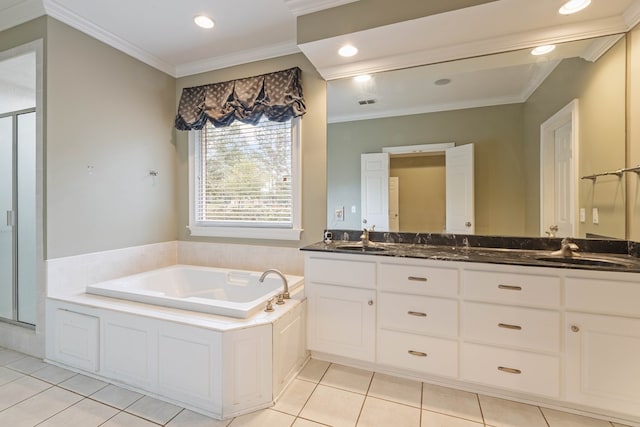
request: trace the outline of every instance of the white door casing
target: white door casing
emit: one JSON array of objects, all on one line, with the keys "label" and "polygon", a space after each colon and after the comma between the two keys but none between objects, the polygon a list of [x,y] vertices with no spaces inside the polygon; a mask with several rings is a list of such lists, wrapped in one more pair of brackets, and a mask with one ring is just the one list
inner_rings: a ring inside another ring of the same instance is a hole
[{"label": "white door casing", "polygon": [[361,204],[362,226],[370,229],[374,225],[376,231],[389,231],[389,179],[390,157],[389,153],[370,153],[361,155]]},{"label": "white door casing", "polygon": [[540,236],[546,236],[552,226],[558,226],[556,235],[560,237],[569,236],[577,236],[576,206],[578,205],[577,194],[578,152],[578,100],[574,99],[541,125],[540,156]]},{"label": "white door casing", "polygon": [[446,228],[445,232],[457,234],[475,234],[475,228],[474,181],[474,144],[466,144],[445,150],[446,180]]}]

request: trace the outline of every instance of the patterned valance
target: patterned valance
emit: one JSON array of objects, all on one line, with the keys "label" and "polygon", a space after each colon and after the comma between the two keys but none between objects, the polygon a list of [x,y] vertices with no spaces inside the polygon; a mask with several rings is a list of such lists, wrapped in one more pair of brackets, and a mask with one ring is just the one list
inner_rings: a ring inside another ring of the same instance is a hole
[{"label": "patterned valance", "polygon": [[271,121],[283,122],[292,118],[302,116],[306,111],[301,82],[301,70],[296,67],[287,70],[231,81],[187,88],[183,89],[175,122],[176,130],[195,130],[202,129],[208,120],[216,127],[228,126],[236,119],[244,123],[256,124],[264,114]]}]

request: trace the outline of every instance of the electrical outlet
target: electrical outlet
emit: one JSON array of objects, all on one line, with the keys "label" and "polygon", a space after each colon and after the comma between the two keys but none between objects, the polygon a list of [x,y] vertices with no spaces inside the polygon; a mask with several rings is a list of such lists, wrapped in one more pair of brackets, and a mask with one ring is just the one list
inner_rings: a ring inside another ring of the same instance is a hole
[{"label": "electrical outlet", "polygon": [[592,211],[592,220],[593,224],[599,224],[599,215],[598,208],[593,208]]},{"label": "electrical outlet", "polygon": [[357,209],[355,205],[352,205],[351,209],[351,213],[354,214],[357,212]]},{"label": "electrical outlet", "polygon": [[585,223],[586,219],[586,212],[585,208],[580,208],[579,211],[579,217],[580,223]]},{"label": "electrical outlet", "polygon": [[340,206],[336,208],[334,217],[335,221],[344,221],[344,207]]}]

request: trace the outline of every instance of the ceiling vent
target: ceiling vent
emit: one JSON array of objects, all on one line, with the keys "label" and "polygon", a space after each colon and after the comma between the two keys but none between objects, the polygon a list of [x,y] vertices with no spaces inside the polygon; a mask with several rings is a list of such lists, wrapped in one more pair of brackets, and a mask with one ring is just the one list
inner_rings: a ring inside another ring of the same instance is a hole
[{"label": "ceiling vent", "polygon": [[360,100],[357,102],[361,105],[365,105],[374,104],[376,103],[376,100],[374,99],[368,99],[366,100]]}]

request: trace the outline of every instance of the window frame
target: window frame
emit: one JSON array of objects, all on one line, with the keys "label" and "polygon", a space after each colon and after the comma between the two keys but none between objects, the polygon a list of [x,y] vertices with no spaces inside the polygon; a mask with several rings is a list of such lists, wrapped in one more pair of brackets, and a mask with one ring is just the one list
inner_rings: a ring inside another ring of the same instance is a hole
[{"label": "window frame", "polygon": [[301,118],[291,118],[291,146],[292,208],[292,225],[287,227],[269,225],[264,227],[207,225],[207,224],[196,220],[196,193],[197,189],[196,180],[199,172],[197,158],[199,149],[201,130],[193,130],[188,132],[189,158],[189,220],[187,228],[192,236],[240,238],[252,239],[289,240],[300,240],[302,231],[302,179],[301,156]]}]

